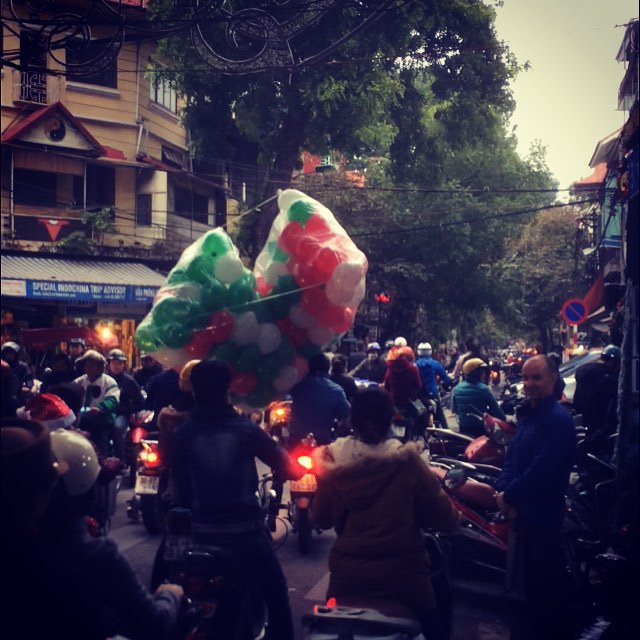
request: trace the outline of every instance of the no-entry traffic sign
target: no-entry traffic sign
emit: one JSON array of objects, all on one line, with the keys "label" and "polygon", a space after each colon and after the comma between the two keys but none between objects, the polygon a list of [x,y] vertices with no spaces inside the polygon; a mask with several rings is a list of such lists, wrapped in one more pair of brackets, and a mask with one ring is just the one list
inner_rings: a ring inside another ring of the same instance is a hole
[{"label": "no-entry traffic sign", "polygon": [[564,321],[568,324],[573,324],[578,325],[584,322],[587,318],[589,314],[589,309],[583,300],[575,298],[573,298],[566,301],[562,306],[561,315]]}]

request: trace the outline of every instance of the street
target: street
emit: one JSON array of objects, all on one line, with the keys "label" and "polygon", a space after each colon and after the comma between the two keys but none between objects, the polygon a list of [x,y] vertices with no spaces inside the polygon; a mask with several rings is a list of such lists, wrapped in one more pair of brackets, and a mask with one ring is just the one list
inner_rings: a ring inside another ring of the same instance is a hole
[{"label": "street", "polygon": [[[454,581],[454,616],[452,640],[516,640],[524,630],[518,628],[520,604],[503,591],[499,578],[477,577],[456,577]],[[311,551],[308,556],[302,556],[298,549],[296,537],[282,511],[275,537],[277,553],[287,577],[297,640],[302,639],[301,619],[304,614],[310,612],[314,604],[323,604],[328,581],[327,560],[330,547],[335,536],[332,530],[313,535]],[[117,508],[109,535],[134,568],[142,583],[149,586],[153,558],[160,541],[160,536],[152,536],[147,533],[141,521],[135,523],[126,516],[126,502],[132,495],[132,489],[122,489],[118,495]],[[288,498],[285,487],[284,501]]]}]

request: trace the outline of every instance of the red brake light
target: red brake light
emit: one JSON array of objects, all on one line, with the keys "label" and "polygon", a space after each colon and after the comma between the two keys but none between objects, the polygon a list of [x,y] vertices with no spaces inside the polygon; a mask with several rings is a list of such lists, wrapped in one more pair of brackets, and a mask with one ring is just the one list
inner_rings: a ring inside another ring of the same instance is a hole
[{"label": "red brake light", "polygon": [[159,466],[161,464],[161,460],[157,450],[157,443],[149,444],[143,441],[143,447],[139,454],[139,458],[144,465],[145,466],[151,468]]},{"label": "red brake light", "polygon": [[328,599],[326,603],[326,606],[330,608],[333,608],[337,606],[337,603],[336,598],[332,597]]},{"label": "red brake light", "polygon": [[139,444],[143,437],[147,436],[147,430],[141,427],[137,427],[132,430],[131,435],[131,439],[134,444]]},{"label": "red brake light", "polygon": [[300,455],[297,459],[298,463],[304,468],[308,470],[312,470],[314,466],[314,462],[312,457],[307,455]]}]

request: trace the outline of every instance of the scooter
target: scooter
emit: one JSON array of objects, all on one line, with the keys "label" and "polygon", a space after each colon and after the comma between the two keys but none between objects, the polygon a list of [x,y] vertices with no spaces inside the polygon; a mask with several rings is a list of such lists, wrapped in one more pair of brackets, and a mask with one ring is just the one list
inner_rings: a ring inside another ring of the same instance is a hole
[{"label": "scooter", "polygon": [[[303,640],[323,640],[331,638],[360,638],[364,640],[388,640],[397,638],[407,640],[425,640],[420,624],[411,610],[399,603],[359,597],[356,594],[337,603],[333,597],[324,605],[314,605],[312,612],[304,615],[302,619],[303,631]],[[445,637],[450,638],[452,625],[452,596],[450,579],[447,573],[440,538],[436,533],[425,533],[425,542],[431,561],[431,571],[430,576],[436,600],[436,605],[445,629]]]},{"label": "scooter", "polygon": [[154,417],[154,412],[150,410],[143,410],[131,415],[129,426],[125,434],[124,455],[124,463],[129,469],[127,480],[129,486],[134,488],[136,480],[138,455],[142,447],[141,441],[148,435],[151,424]]},{"label": "scooter", "polygon": [[291,415],[291,400],[281,400],[272,402],[268,407],[265,413],[264,427],[271,437],[282,446],[286,446],[289,436],[289,426]]},{"label": "scooter", "polygon": [[134,496],[127,505],[127,515],[132,519],[137,520],[140,514],[146,529],[152,535],[160,533],[164,524],[164,511],[162,503],[162,496],[168,484],[168,469],[160,453],[158,439],[158,432],[152,432],[140,440],[141,448],[138,456],[136,480],[134,491]]},{"label": "scooter", "polygon": [[474,439],[465,450],[464,455],[465,460],[472,463],[478,463],[492,465],[501,468],[503,464],[507,446],[515,434],[516,430],[515,424],[509,421],[500,419],[485,413],[484,415],[470,414],[483,422],[485,434]]},{"label": "scooter", "polygon": [[305,555],[309,554],[313,530],[320,531],[312,522],[310,514],[311,505],[317,489],[317,482],[314,470],[314,460],[312,455],[316,445],[314,435],[310,432],[291,453],[292,458],[307,471],[301,479],[290,481],[290,501],[287,506],[287,518],[298,537],[298,547],[301,554]]}]

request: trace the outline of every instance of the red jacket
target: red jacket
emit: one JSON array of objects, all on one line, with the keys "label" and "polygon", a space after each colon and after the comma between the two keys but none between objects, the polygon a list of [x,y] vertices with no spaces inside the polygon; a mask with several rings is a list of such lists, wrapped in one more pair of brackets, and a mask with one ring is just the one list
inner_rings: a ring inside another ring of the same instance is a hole
[{"label": "red jacket", "polygon": [[387,363],[387,369],[384,380],[384,388],[389,391],[393,399],[394,404],[399,406],[408,404],[412,400],[416,400],[422,388],[422,384],[418,369],[415,365],[404,358],[399,358]]}]

